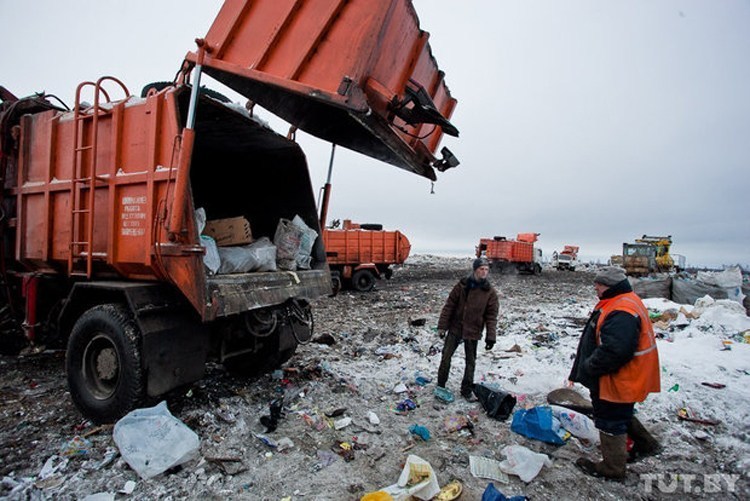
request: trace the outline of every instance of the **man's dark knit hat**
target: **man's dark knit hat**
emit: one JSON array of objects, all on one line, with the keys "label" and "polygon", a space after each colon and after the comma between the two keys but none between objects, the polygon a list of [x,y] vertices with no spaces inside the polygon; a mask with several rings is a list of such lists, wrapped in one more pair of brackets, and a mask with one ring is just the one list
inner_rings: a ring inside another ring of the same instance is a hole
[{"label": "man's dark knit hat", "polygon": [[610,287],[626,279],[625,271],[622,268],[614,266],[609,266],[601,269],[596,275],[594,279],[594,282]]},{"label": "man's dark knit hat", "polygon": [[476,258],[473,262],[473,270],[477,270],[479,267],[484,266],[489,266],[489,262],[486,258],[482,257],[478,257],[480,258]]}]

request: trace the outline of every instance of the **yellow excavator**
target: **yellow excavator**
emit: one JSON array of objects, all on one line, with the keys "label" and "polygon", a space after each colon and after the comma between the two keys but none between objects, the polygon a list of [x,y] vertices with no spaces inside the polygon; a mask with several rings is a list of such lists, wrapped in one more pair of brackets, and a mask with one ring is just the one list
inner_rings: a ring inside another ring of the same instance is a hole
[{"label": "yellow excavator", "polygon": [[670,272],[674,271],[674,261],[669,252],[672,242],[671,235],[665,236],[655,236],[643,235],[641,238],[635,239],[635,243],[623,243],[623,266],[627,274],[633,276],[644,276],[654,272]]}]

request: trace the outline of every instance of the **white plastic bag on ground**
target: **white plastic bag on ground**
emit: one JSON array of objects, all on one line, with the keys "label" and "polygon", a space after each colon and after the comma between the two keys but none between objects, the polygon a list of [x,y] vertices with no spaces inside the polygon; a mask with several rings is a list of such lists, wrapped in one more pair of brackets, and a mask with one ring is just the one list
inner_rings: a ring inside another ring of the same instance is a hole
[{"label": "white plastic bag on ground", "polygon": [[198,454],[200,440],[197,435],[169,412],[165,401],[153,407],[134,410],[127,414],[114,425],[113,438],[123,458],[134,471],[143,479],[149,479],[175,466],[194,458]]},{"label": "white plastic bag on ground", "polygon": [[434,471],[430,463],[415,455],[409,455],[397,483],[382,489],[385,492],[393,496],[395,501],[404,501],[409,500],[413,497],[420,500],[430,500],[440,492],[440,488]]},{"label": "white plastic bag on ground", "polygon": [[559,420],[562,427],[576,437],[587,441],[594,444],[599,442],[599,433],[594,424],[593,420],[587,416],[583,414],[561,406],[550,405],[554,417]]},{"label": "white plastic bag on ground", "polygon": [[501,461],[500,466],[505,473],[512,474],[519,476],[523,481],[527,483],[534,479],[541,470],[543,466],[551,466],[552,462],[547,455],[540,453],[536,453],[520,445],[510,445],[503,448],[501,452],[506,456],[506,460]]}]

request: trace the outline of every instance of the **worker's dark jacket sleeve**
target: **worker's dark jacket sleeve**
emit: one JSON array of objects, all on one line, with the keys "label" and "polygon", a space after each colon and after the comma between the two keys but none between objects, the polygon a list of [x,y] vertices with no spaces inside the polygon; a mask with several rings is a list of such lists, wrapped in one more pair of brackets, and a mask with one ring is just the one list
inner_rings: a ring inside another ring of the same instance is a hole
[{"label": "worker's dark jacket sleeve", "polygon": [[[599,377],[605,374],[615,373],[628,362],[632,359],[637,349],[640,330],[640,319],[624,311],[614,311],[606,317],[601,327],[600,343],[597,347],[596,340],[596,325],[598,321],[600,312],[596,309],[592,314],[584,328],[579,344],[576,357],[569,378],[572,381],[578,382],[590,389],[597,391]],[[605,297],[613,297],[619,294],[631,291],[630,285],[626,282],[606,291]]]},{"label": "worker's dark jacket sleeve", "polygon": [[467,277],[456,284],[450,293],[441,311],[438,323],[438,330],[447,330],[466,339],[480,340],[486,327],[486,341],[495,341],[498,316],[499,312],[499,305],[497,293],[487,280],[483,280],[477,287],[467,288]]}]

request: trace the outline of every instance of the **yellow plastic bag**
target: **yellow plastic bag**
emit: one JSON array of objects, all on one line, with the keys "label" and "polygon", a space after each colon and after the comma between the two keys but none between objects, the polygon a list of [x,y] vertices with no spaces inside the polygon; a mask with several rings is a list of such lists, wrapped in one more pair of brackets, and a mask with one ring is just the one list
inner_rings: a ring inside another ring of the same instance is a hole
[{"label": "yellow plastic bag", "polygon": [[377,491],[365,494],[360,501],[393,501],[394,498],[389,494],[381,490],[382,491]]}]

